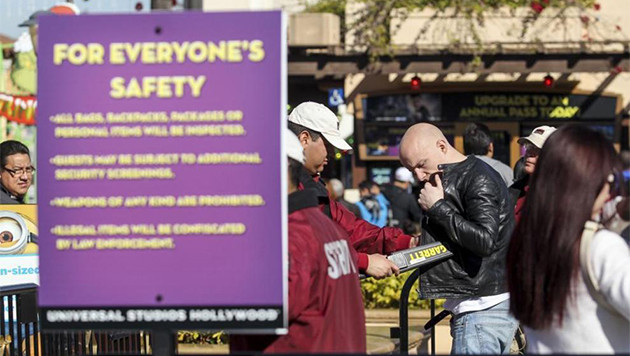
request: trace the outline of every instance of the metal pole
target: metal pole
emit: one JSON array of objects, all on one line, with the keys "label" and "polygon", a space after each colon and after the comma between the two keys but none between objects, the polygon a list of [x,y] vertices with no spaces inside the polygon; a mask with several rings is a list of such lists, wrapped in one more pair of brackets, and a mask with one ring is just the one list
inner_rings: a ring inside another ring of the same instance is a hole
[{"label": "metal pole", "polygon": [[4,86],[5,86],[4,66],[4,61],[3,54],[5,46],[6,45],[0,45],[0,92],[4,92],[5,90]]},{"label": "metal pole", "polygon": [[165,329],[161,329],[157,330],[153,330],[151,339],[152,343],[152,351],[154,356],[170,356],[175,354],[174,341],[174,335],[171,330]]},{"label": "metal pole", "polygon": [[184,3],[184,8],[187,9],[202,10],[203,8],[203,1],[201,0],[185,0]]},{"label": "metal pole", "polygon": [[170,10],[172,7],[172,1],[170,0],[151,0],[151,9],[154,10]]},{"label": "metal pole", "polygon": [[408,320],[408,304],[410,291],[413,285],[418,278],[420,274],[420,268],[418,268],[408,277],[404,284],[401,292],[400,303],[399,317],[400,333],[400,354],[408,354],[409,342],[408,329],[409,331]]},{"label": "metal pole", "polygon": [[[436,353],[435,346],[436,348],[435,332],[436,326],[432,327],[431,330],[431,355],[435,355]],[[435,300],[431,298],[430,302],[431,314],[431,318],[432,320],[435,316]]]}]

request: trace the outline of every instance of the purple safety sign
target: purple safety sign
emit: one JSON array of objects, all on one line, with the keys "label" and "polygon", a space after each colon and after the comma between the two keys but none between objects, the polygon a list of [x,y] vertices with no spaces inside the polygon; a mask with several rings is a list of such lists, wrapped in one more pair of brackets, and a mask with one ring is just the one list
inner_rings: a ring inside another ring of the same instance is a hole
[{"label": "purple safety sign", "polygon": [[286,165],[282,137],[286,123],[286,47],[284,19],[280,11],[228,13],[179,13],[116,15],[44,16],[40,18],[38,54],[38,180],[41,284],[39,295],[43,328],[106,328],[129,329],[158,327],[238,330],[242,332],[281,332],[286,326],[286,185],[284,174]]}]

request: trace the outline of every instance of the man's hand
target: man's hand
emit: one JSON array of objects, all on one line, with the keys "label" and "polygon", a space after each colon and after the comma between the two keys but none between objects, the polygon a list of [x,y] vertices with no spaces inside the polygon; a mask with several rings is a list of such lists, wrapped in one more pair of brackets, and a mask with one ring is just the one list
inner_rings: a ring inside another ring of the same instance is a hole
[{"label": "man's hand", "polygon": [[435,186],[429,180],[421,190],[419,196],[418,202],[421,207],[424,211],[428,211],[436,202],[444,198],[444,192],[440,176],[437,174],[435,174]]},{"label": "man's hand", "polygon": [[412,236],[409,243],[409,248],[413,248],[419,245],[420,239],[420,237],[418,236]]},{"label": "man's hand", "polygon": [[377,279],[382,279],[390,276],[394,274],[397,275],[399,274],[399,268],[394,263],[387,259],[384,255],[378,254],[368,255],[368,266],[366,270],[366,274]]}]

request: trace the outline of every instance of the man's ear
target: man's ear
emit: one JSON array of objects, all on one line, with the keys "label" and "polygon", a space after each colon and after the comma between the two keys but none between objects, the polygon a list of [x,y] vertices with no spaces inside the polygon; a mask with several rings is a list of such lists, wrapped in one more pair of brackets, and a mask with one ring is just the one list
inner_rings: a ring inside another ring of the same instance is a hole
[{"label": "man's ear", "polygon": [[449,144],[442,139],[438,139],[437,143],[436,141],[436,146],[442,153],[446,153],[448,149]]},{"label": "man's ear", "polygon": [[298,135],[298,138],[304,149],[312,139],[308,131],[304,130],[305,131],[301,131]]},{"label": "man's ear", "polygon": [[494,150],[494,146],[492,142],[488,145],[488,155],[493,156]]}]

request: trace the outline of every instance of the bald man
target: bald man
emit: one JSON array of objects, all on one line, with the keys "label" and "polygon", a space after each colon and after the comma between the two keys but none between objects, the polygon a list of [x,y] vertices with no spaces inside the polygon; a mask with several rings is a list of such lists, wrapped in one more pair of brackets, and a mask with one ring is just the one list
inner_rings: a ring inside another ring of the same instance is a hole
[{"label": "bald man", "polygon": [[440,264],[421,276],[420,287],[421,299],[446,298],[445,308],[454,313],[451,320],[452,354],[493,354],[508,353],[518,323],[509,313],[509,296],[505,282],[505,256],[514,223],[513,210],[510,205],[507,188],[499,174],[489,166],[474,156],[465,156],[453,148],[439,129],[433,125],[422,123],[409,127],[400,144],[400,159],[402,164],[411,171],[424,186],[420,192],[418,202],[424,211],[422,244],[440,241],[454,254],[453,258]]}]

